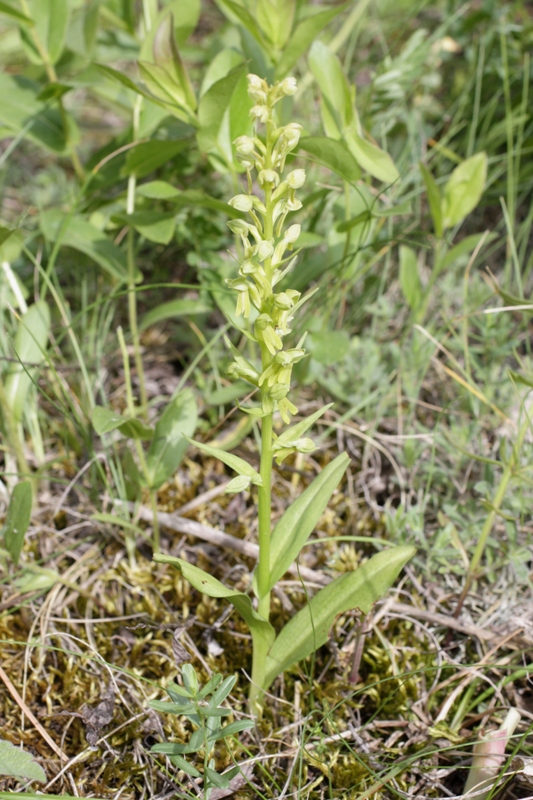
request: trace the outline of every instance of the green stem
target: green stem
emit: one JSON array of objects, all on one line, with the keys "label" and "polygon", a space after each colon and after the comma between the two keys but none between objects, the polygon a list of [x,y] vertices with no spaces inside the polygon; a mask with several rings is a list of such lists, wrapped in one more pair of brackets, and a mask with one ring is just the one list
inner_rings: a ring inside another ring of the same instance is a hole
[{"label": "green stem", "polygon": [[[134,228],[130,225],[127,238],[128,293],[128,306],[129,324],[134,352],[134,360],[139,383],[141,413],[146,421],[148,404],[138,325],[136,285],[135,233]],[[135,206],[136,176],[132,174],[128,179],[127,202],[127,215],[134,214]],[[133,142],[137,139],[143,98],[139,96],[135,103],[133,115]]]},{"label": "green stem", "polygon": [[258,613],[268,621],[270,614],[270,592],[268,588],[270,580],[270,549],[271,527],[271,490],[272,468],[272,432],[273,424],[272,413],[262,418],[261,437],[261,451],[260,474],[263,483],[258,489],[258,532],[259,558],[257,570],[257,582],[259,599],[258,604]]}]

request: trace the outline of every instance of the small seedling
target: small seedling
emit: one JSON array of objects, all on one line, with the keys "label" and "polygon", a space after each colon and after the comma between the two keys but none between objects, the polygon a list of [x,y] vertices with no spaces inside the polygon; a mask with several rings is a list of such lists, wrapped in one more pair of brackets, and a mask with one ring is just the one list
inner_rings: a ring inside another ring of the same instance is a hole
[{"label": "small seedling", "polygon": [[[222,706],[236,682],[235,675],[225,678],[220,674],[216,674],[201,688],[197,673],[192,665],[186,663],[182,668],[183,686],[175,684],[166,688],[172,702],[152,701],[149,706],[160,712],[172,714],[186,718],[195,728],[187,744],[163,743],[154,745],[150,752],[167,755],[173,764],[192,778],[203,780],[203,799],[208,800],[214,788],[228,789],[231,781],[241,771],[237,765],[222,774],[216,771],[216,765],[213,755],[216,742],[255,726],[251,720],[241,720],[222,725],[221,720],[232,713],[230,708]],[[186,756],[203,757],[203,770],[198,769],[198,758],[188,760]]]}]

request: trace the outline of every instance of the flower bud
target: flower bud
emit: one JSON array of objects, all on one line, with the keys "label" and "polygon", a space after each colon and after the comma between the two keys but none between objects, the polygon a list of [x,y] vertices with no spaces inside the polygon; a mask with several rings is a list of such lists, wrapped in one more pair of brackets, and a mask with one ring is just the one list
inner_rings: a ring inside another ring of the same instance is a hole
[{"label": "flower bud", "polygon": [[269,186],[273,186],[275,187],[279,184],[280,180],[278,173],[271,169],[267,169],[265,170],[261,170],[258,175],[258,181],[261,187]]},{"label": "flower bud", "polygon": [[250,74],[247,76],[248,80],[248,94],[255,103],[262,104],[266,103],[268,98],[268,86],[266,82],[258,76],[254,74]]},{"label": "flower bud", "polygon": [[264,105],[254,105],[249,113],[259,121],[263,123],[267,123],[269,119],[270,115],[270,111],[268,107]]},{"label": "flower bud", "polygon": [[286,77],[281,83],[279,88],[284,95],[289,96],[294,95],[297,90],[297,80],[293,77]]},{"label": "flower bud", "polygon": [[276,307],[285,310],[291,310],[294,306],[294,302],[286,292],[281,292],[273,296],[275,297],[273,299]]},{"label": "flower bud", "polygon": [[273,246],[271,242],[266,240],[264,240],[254,247],[254,253],[259,261],[263,261],[268,258],[272,256],[273,252]]},{"label": "flower bud", "polygon": [[238,234],[242,236],[247,236],[250,230],[250,224],[240,219],[233,219],[235,220],[230,220],[226,223],[227,225],[233,233]]},{"label": "flower bud", "polygon": [[292,150],[298,144],[302,129],[302,126],[298,123],[290,123],[282,129],[281,136],[285,150],[288,151]]},{"label": "flower bud", "polygon": [[287,174],[286,180],[289,185],[292,189],[299,189],[304,184],[306,177],[306,173],[304,169],[296,169]]},{"label": "flower bud", "polygon": [[274,384],[269,391],[270,396],[275,400],[278,401],[284,398],[287,394],[290,388],[290,387],[284,384]]},{"label": "flower bud", "polygon": [[239,194],[232,198],[228,203],[232,207],[242,212],[248,212],[252,210],[253,206],[253,201],[251,196],[243,194]]},{"label": "flower bud", "polygon": [[296,242],[300,235],[301,231],[301,224],[292,224],[287,230],[285,234],[284,238],[287,243],[292,244]]},{"label": "flower bud", "polygon": [[255,148],[254,142],[252,138],[248,136],[241,136],[235,139],[233,143],[236,149],[237,153],[241,154],[246,155],[253,153]]}]

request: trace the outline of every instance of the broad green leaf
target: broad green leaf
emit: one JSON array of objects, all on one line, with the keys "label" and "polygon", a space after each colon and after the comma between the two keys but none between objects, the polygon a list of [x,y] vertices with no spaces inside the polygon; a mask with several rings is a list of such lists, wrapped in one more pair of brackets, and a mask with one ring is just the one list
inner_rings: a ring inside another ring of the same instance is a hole
[{"label": "broad green leaf", "polygon": [[124,175],[134,175],[139,179],[148,175],[172,159],[181,152],[190,148],[190,141],[184,140],[156,140],[154,139],[147,142],[143,142],[136,145],[128,151],[122,173]]},{"label": "broad green leaf", "polygon": [[269,592],[286,572],[295,560],[319,521],[334,491],[339,484],[345,472],[349,462],[348,454],[344,453],[338,456],[330,463],[322,471],[295,501],[287,509],[276,525],[272,534],[271,545],[270,578],[268,590]]},{"label": "broad green leaf", "polygon": [[261,29],[276,50],[281,50],[290,38],[296,9],[296,0],[257,0],[255,11],[257,21]]},{"label": "broad green leaf", "polygon": [[156,425],[154,435],[146,457],[146,463],[148,474],[148,483],[150,488],[157,489],[174,474],[185,454],[188,444],[188,437],[192,436],[196,428],[197,418],[197,409],[195,397],[191,390],[185,389],[169,402]]},{"label": "broad green leaf", "polygon": [[253,125],[250,113],[253,103],[248,93],[248,82],[244,70],[240,79],[237,83],[231,97],[229,108],[229,126],[226,125],[224,130],[225,136],[225,140],[224,144],[219,140],[221,147],[226,154],[226,159],[229,164],[234,160],[234,147],[233,142],[239,137],[245,135],[253,135]]},{"label": "broad green leaf", "polygon": [[353,106],[354,98],[338,57],[332,53],[329,47],[318,39],[312,45],[309,55],[309,67],[321,91],[322,98],[339,131],[339,137],[347,127],[349,127],[354,119],[354,111]]},{"label": "broad green leaf", "polygon": [[0,226],[0,246],[10,237],[11,237],[14,232],[18,229],[14,228],[9,228],[5,226]]},{"label": "broad green leaf", "polygon": [[371,175],[384,183],[391,184],[395,182],[399,177],[399,173],[390,155],[376,145],[365,139],[356,131],[354,125],[348,130],[344,131],[344,137],[348,148],[360,166]]},{"label": "broad green leaf", "polygon": [[227,47],[220,51],[210,62],[207,66],[203,78],[200,93],[200,98],[210,89],[212,85],[223,78],[233,69],[244,62],[243,55],[233,48]]},{"label": "broad green leaf", "polygon": [[247,9],[232,0],[215,0],[216,4],[229,20],[233,23],[242,25],[260,45],[265,46],[266,43],[262,34],[253,17]]},{"label": "broad green leaf", "polygon": [[300,140],[299,149],[311,154],[318,163],[322,164],[339,175],[344,180],[351,182],[357,181],[361,176],[361,171],[354,157],[346,147],[343,142],[326,137],[316,136],[311,137],[305,137]]},{"label": "broad green leaf", "polygon": [[191,441],[194,445],[204,452],[220,460],[240,475],[247,478],[256,485],[261,486],[262,480],[258,472],[247,462],[239,457],[218,448],[195,441]]},{"label": "broad green leaf", "polygon": [[170,113],[185,122],[192,122],[192,110],[186,105],[184,94],[181,87],[177,85],[167,71],[158,65],[143,61],[139,61],[138,66],[142,79],[153,96],[163,103]]},{"label": "broad green leaf", "polygon": [[179,206],[190,207],[195,206],[219,211],[232,218],[242,217],[241,213],[234,209],[225,202],[212,197],[199,189],[193,189],[181,190],[173,186],[168,182],[156,180],[140,185],[137,189],[137,194],[149,198],[171,200]]},{"label": "broad green leaf", "polygon": [[176,224],[176,215],[172,212],[161,212],[139,211],[132,214],[117,214],[112,216],[112,221],[131,226],[140,234],[150,241],[162,244],[169,244],[174,235]]},{"label": "broad green leaf", "polygon": [[[17,483],[13,489],[10,500],[3,532],[5,546],[14,564],[17,565],[18,563],[24,540],[30,522],[32,509],[33,497],[32,485],[30,481],[25,480]],[[2,771],[0,767],[0,775]]]},{"label": "broad green leaf", "polygon": [[351,1],[331,8],[327,8],[306,18],[298,24],[283,49],[283,53],[276,66],[276,75],[279,80],[287,75],[301,56],[305,54],[309,46],[316,40],[318,36],[334,18],[351,6]]},{"label": "broad green leaf", "polygon": [[[33,780],[42,783],[46,783],[47,778],[42,768],[35,760],[31,754],[17,747],[10,742],[4,740],[0,740],[0,775],[4,776],[13,777],[19,780]],[[13,797],[12,791],[9,795]]]},{"label": "broad green leaf", "polygon": [[168,563],[178,569],[194,588],[210,597],[225,599],[232,603],[239,612],[249,627],[254,645],[254,649],[263,650],[271,645],[275,637],[275,632],[271,624],[258,614],[253,607],[250,597],[246,594],[229,589],[211,575],[179,558],[161,554],[154,554],[153,559],[159,563]]},{"label": "broad green leaf", "polygon": [[35,28],[31,33],[22,28],[20,34],[27,54],[31,61],[37,64],[43,64],[43,59],[36,45],[32,35],[34,31],[47,54],[47,60],[54,64],[58,61],[63,51],[70,15],[70,5],[68,0],[27,0],[31,16],[35,23]]},{"label": "broad green leaf", "polygon": [[96,63],[95,65],[99,71],[116,82],[120,83],[137,94],[142,95],[153,102],[160,103],[159,99],[146,90],[126,75],[115,69],[104,64]]},{"label": "broad green leaf", "polygon": [[454,169],[444,188],[442,203],[443,229],[448,229],[458,224],[477,206],[485,188],[487,172],[487,156],[485,152],[480,152],[463,162]]},{"label": "broad green leaf", "polygon": [[263,689],[267,689],[276,677],[314,652],[327,641],[328,636],[337,616],[348,611],[357,609],[364,614],[368,613],[374,603],[382,597],[390,587],[404,566],[415,553],[415,548],[407,546],[398,546],[374,555],[369,561],[354,571],[342,575],[316,594],[307,605],[296,614],[285,626],[275,640],[268,653]]},{"label": "broad green leaf", "polygon": [[417,257],[415,251],[405,245],[401,245],[399,249],[400,260],[399,271],[399,279],[402,292],[409,308],[413,310],[417,308],[422,298],[422,288],[418,268]]},{"label": "broad green leaf", "polygon": [[0,107],[0,121],[7,128],[17,134],[24,132],[25,136],[39,145],[56,153],[64,153],[66,148],[64,129],[59,111],[55,109],[48,109],[36,98],[42,87],[22,76],[13,76],[0,71],[0,93],[2,100]]},{"label": "broad green leaf", "polygon": [[349,350],[350,344],[350,339],[347,331],[325,331],[321,335],[313,334],[308,338],[307,343],[310,354],[313,359],[324,365],[329,365],[337,363],[345,357]]},{"label": "broad green leaf", "polygon": [[[492,241],[497,237],[497,233],[485,233],[469,235],[463,239],[456,245],[451,248],[442,259],[439,265],[440,269],[445,269],[451,266],[460,258],[464,256],[471,256],[481,241],[487,244]],[[517,302],[524,303],[523,299]]]},{"label": "broad green leaf", "polygon": [[135,439],[151,440],[154,434],[154,430],[138,419],[122,415],[107,408],[100,406],[96,406],[93,411],[92,418],[92,423],[96,433],[100,436],[118,429],[125,437]]},{"label": "broad green leaf", "polygon": [[16,8],[5,2],[0,2],[0,13],[10,17],[14,19],[18,22],[29,26],[33,26],[35,24],[33,19],[27,16],[21,12]]},{"label": "broad green leaf", "polygon": [[65,220],[64,214],[58,209],[51,209],[40,214],[40,224],[45,237],[50,241],[55,241],[61,233],[62,246],[68,246],[83,253],[92,259],[111,275],[120,281],[126,280],[128,272],[126,256],[121,249],[117,246],[102,232],[85,219],[76,216],[69,219],[65,228],[61,229]]},{"label": "broad green leaf", "polygon": [[200,149],[207,153],[219,153],[218,138],[226,112],[229,107],[233,93],[236,87],[246,70],[245,65],[239,65],[229,72],[227,76],[213,84],[200,100],[198,112],[199,129],[197,135]]},{"label": "broad green leaf", "polygon": [[19,321],[13,347],[15,354],[16,361],[12,362],[7,371],[4,388],[6,400],[13,414],[14,419],[18,424],[22,419],[27,394],[32,383],[35,371],[34,366],[42,363],[48,342],[50,327],[50,309],[44,300],[39,300],[29,308]]},{"label": "broad green leaf", "polygon": [[442,238],[443,232],[442,207],[442,198],[439,188],[427,166],[420,162],[419,165],[426,189],[427,197],[433,221],[435,234],[438,238]]},{"label": "broad green leaf", "polygon": [[184,316],[208,313],[213,310],[211,306],[199,300],[192,299],[182,300],[178,300],[180,299],[161,304],[152,309],[142,317],[139,326],[141,331],[153,325],[166,320]]},{"label": "broad green leaf", "polygon": [[193,111],[197,108],[197,101],[186,69],[180,55],[174,31],[174,18],[172,13],[168,13],[163,19],[156,31],[153,43],[153,53],[155,64],[165,70],[179,89],[180,103]]}]

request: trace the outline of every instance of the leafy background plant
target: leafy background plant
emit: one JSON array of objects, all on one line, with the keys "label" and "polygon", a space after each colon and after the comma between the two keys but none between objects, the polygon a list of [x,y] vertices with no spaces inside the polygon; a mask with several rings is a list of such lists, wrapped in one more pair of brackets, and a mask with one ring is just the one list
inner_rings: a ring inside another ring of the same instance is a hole
[{"label": "leafy background plant", "polygon": [[[400,791],[461,792],[472,744],[527,692],[529,639],[515,635],[514,620],[527,621],[531,559],[528,395],[532,379],[528,318],[531,292],[530,19],[526,2],[351,3],[322,6],[304,3],[168,3],[174,22],[152,3],[11,1],[1,4],[2,102],[1,369],[2,495],[8,531],[15,487],[30,478],[35,504],[18,565],[6,558],[2,574],[2,667],[19,696],[74,764],[45,790],[107,796],[127,782],[132,797],[186,778],[155,767],[131,743],[162,734],[145,709],[174,675],[171,629],[178,615],[192,623],[183,635],[205,683],[211,671],[228,675],[251,668],[247,632],[236,617],[219,626],[220,608],[150,559],[161,514],[179,509],[182,522],[167,518],[160,547],[242,590],[254,560],[245,537],[254,524],[254,506],[221,495],[229,474],[206,453],[180,452],[161,486],[142,469],[153,440],[135,437],[156,430],[168,406],[190,397],[198,417],[195,438],[252,460],[257,454],[253,422],[231,411],[248,390],[228,383],[223,335],[234,329],[234,303],[224,281],[233,274],[226,221],[237,213],[227,205],[240,175],[230,142],[249,131],[245,75],[250,71],[274,80],[296,74],[303,92],[282,109],[283,121],[297,119],[305,126],[295,164],[309,172],[301,218],[305,248],[291,283],[296,289],[319,288],[300,321],[310,356],[293,370],[300,408],[305,415],[334,400],[319,426],[321,450],[312,460],[297,457],[277,470],[277,513],[343,448],[351,457],[350,471],[300,561],[300,568],[335,577],[392,543],[417,546],[417,556],[387,611],[378,609],[376,625],[343,614],[315,659],[276,682],[261,738],[241,735],[250,758],[269,755],[254,766],[255,788],[240,788],[243,797],[294,791],[300,798]],[[52,781],[66,762],[45,743],[37,727],[20,724],[20,707],[8,690],[2,696],[3,736],[41,758]],[[57,715],[98,705],[112,672],[121,695],[105,734],[113,752],[107,759],[87,746],[83,718]],[[288,575],[274,601],[273,622],[280,625],[306,600],[299,581]],[[190,538],[192,522],[239,539],[240,552]],[[115,430],[95,432],[95,408],[121,418]],[[179,718],[165,721],[165,738],[183,742]],[[234,692],[236,712],[245,704],[246,680],[241,672]],[[215,751],[218,772],[234,763],[226,750]],[[527,756],[526,721],[512,742]],[[293,724],[301,742],[287,766]],[[466,585],[463,615],[447,630]],[[29,335],[26,314],[42,321]],[[450,196],[465,188],[466,206]]]}]

